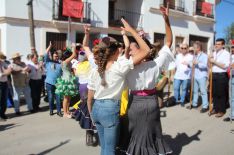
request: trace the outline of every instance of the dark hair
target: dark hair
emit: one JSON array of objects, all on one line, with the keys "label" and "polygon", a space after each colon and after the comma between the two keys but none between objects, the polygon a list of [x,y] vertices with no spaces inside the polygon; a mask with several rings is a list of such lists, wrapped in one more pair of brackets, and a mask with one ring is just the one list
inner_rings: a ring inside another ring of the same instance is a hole
[{"label": "dark hair", "polygon": [[180,48],[180,45],[178,44],[176,44],[175,48]]},{"label": "dark hair", "polygon": [[[144,37],[142,38],[149,47],[150,48],[150,52],[149,55],[144,59],[147,61],[153,60],[156,56],[160,50],[161,48],[162,47],[160,42],[156,42],[153,44],[151,44],[149,40],[146,38]],[[134,43],[138,46],[136,47],[139,48],[139,44],[135,41],[132,42]]]},{"label": "dark hair", "polygon": [[[144,37],[142,38],[149,47],[150,49],[153,48],[151,43],[150,42],[147,38]],[[130,42],[133,43],[134,43],[138,46],[136,47],[139,48],[139,46],[138,42],[134,39]]]},{"label": "dark hair", "polygon": [[193,45],[195,45],[199,47],[201,51],[202,49],[202,45],[200,41],[195,41]]},{"label": "dark hair", "polygon": [[72,54],[71,50],[67,48],[63,53],[62,56],[61,60],[64,61],[72,55]]},{"label": "dark hair", "polygon": [[216,39],[216,42],[222,42],[223,45],[225,45],[225,40],[223,38],[220,38]]},{"label": "dark hair", "polygon": [[113,42],[112,44],[111,42],[109,46],[108,46],[105,44],[100,44],[94,47],[93,50],[94,55],[96,55],[97,56],[96,61],[97,61],[98,69],[99,77],[100,75],[102,82],[101,80],[101,85],[104,86],[108,85],[107,84],[105,78],[105,71],[107,63],[110,57],[114,55],[120,46],[121,45],[117,42]]},{"label": "dark hair", "polygon": [[150,61],[151,60],[155,59],[155,58],[160,50],[161,48],[162,47],[160,42],[156,42],[153,44],[151,44],[150,49],[150,53],[149,54],[146,58],[146,60]]},{"label": "dark hair", "polygon": [[33,59],[35,56],[38,57],[38,54],[34,53],[32,54],[30,54],[30,59]]}]

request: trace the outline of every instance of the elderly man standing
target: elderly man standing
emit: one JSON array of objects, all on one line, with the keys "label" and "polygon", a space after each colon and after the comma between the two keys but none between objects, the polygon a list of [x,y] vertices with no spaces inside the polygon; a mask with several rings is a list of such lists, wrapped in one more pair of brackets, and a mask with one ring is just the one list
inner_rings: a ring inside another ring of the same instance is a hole
[{"label": "elderly man standing", "polygon": [[12,70],[13,87],[14,87],[16,91],[14,95],[14,103],[15,111],[16,115],[21,115],[20,110],[20,102],[19,104],[20,98],[20,94],[23,93],[26,103],[28,107],[28,109],[32,114],[33,110],[31,95],[30,96],[31,92],[29,85],[29,74],[30,70],[28,66],[23,62],[21,60],[21,55],[18,53],[14,53],[12,57],[13,62],[11,66]]},{"label": "elderly man standing", "polygon": [[[179,54],[176,56],[176,60],[175,62],[176,66],[176,70],[174,78],[174,96],[177,104],[181,104],[182,107],[184,107],[185,101],[185,99],[187,91],[188,82],[191,77],[191,69],[190,64],[192,63],[193,57],[192,55],[188,53],[188,45],[183,43],[182,45],[181,43],[180,49],[181,49]],[[180,95],[180,88],[182,84],[182,94]],[[180,100],[179,99],[180,96]]]},{"label": "elderly man standing", "polygon": [[7,76],[11,74],[11,68],[9,67],[7,67],[7,65],[4,61],[5,57],[6,58],[4,54],[1,51],[0,53],[0,121],[4,121],[8,118],[7,117],[5,114],[7,106],[8,89],[8,83],[7,83],[8,81]]},{"label": "elderly man standing", "polygon": [[200,91],[202,99],[202,108],[199,112],[204,113],[208,111],[208,102],[207,87],[208,69],[208,56],[202,50],[202,46],[201,42],[197,41],[196,41],[193,46],[194,47],[195,55],[193,62],[194,68],[195,66],[194,79],[193,98],[192,107],[190,108],[197,108],[198,106],[198,92],[200,88]]}]

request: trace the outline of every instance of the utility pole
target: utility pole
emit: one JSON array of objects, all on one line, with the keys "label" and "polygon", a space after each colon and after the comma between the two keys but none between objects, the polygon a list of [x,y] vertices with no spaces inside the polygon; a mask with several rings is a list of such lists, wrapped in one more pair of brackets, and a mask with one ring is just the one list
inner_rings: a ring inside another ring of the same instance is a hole
[{"label": "utility pole", "polygon": [[27,2],[28,8],[28,15],[29,19],[30,33],[30,39],[31,51],[32,53],[36,53],[35,44],[35,38],[34,29],[34,25],[33,10],[33,0],[28,0],[28,4]]}]

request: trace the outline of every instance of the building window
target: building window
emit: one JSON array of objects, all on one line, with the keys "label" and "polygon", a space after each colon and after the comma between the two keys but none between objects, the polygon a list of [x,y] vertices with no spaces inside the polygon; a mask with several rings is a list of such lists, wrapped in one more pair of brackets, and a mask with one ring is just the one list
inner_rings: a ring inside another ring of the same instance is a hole
[{"label": "building window", "polygon": [[192,46],[194,45],[192,44],[196,41],[200,41],[202,45],[202,51],[206,53],[207,53],[207,49],[208,39],[210,38],[197,36],[193,35],[190,35],[189,38],[189,45]]},{"label": "building window", "polygon": [[[172,9],[180,11],[185,12],[184,5],[185,1],[184,3],[184,0],[169,0],[169,8]],[[161,6],[165,6],[166,8],[167,4],[167,0],[161,0],[160,4]]]},{"label": "building window", "polygon": [[165,45],[164,44],[165,36],[165,34],[159,33],[154,33],[154,44],[156,42],[160,42],[161,46]]},{"label": "building window", "polygon": [[55,49],[58,50],[62,50],[66,48],[66,46],[67,34],[65,33],[58,33],[50,32],[46,32],[46,47],[48,47],[50,40],[53,44]]},{"label": "building window", "polygon": [[206,14],[202,13],[202,4],[207,1],[203,0],[196,0],[194,3],[195,6],[194,7],[195,10],[194,11],[196,15],[209,17],[210,18],[214,18],[214,4],[211,4],[211,14]]}]

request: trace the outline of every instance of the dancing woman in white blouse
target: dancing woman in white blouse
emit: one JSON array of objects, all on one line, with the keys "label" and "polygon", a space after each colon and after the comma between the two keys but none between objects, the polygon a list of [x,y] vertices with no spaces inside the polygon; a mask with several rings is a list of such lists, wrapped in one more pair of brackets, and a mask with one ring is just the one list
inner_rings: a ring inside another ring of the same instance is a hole
[{"label": "dancing woman in white blouse", "polygon": [[[160,73],[162,69],[167,69],[169,63],[174,60],[173,55],[170,49],[172,42],[172,32],[170,27],[169,16],[169,8],[167,5],[167,8],[161,7],[161,11],[163,15],[165,21],[166,33],[166,43],[164,47],[160,49],[160,44],[155,44],[151,49],[151,54],[145,60],[135,67],[135,69],[130,71],[127,75],[127,83],[128,87],[131,91],[132,96],[132,100],[129,101],[129,105],[128,114],[129,122],[130,142],[127,151],[128,154],[133,155],[153,155],[160,154],[164,155],[172,152],[171,150],[164,140],[162,136],[162,131],[160,119],[160,113],[156,92],[155,85],[159,77]],[[130,44],[130,54],[133,59],[139,51],[134,44]],[[158,57],[155,58],[155,55],[159,50]]]}]

